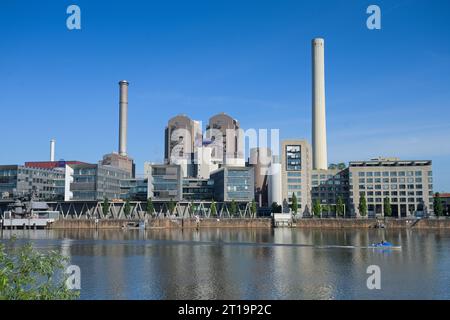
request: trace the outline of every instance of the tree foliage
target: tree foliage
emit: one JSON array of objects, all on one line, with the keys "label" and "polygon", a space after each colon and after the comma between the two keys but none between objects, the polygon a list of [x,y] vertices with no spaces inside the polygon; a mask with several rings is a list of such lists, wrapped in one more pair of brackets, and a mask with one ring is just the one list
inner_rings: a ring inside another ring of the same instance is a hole
[{"label": "tree foliage", "polygon": [[296,196],[294,192],[292,195],[292,203],[291,208],[293,213],[296,214],[298,211],[298,201]]},{"label": "tree foliage", "polygon": [[336,214],[341,217],[344,216],[345,208],[344,202],[342,196],[339,196],[337,200],[336,209]]},{"label": "tree foliage", "polygon": [[322,212],[322,208],[319,200],[317,199],[316,199],[313,204],[313,209],[312,207],[313,213],[313,215],[319,217],[320,217]]},{"label": "tree foliage", "polygon": [[169,214],[171,214],[171,216],[174,212],[176,205],[176,204],[172,198],[169,202],[168,206]]},{"label": "tree foliage", "polygon": [[443,203],[442,205],[442,200],[439,193],[436,193],[434,197],[433,202],[434,214],[439,217],[440,216],[442,216],[444,212]]},{"label": "tree foliage", "polygon": [[282,211],[282,207],[280,204],[279,206],[277,202],[273,202],[271,206],[272,212],[273,213],[281,213]]},{"label": "tree foliage", "polygon": [[147,203],[146,209],[147,213],[153,215],[154,213],[154,206],[151,198],[148,198]]},{"label": "tree foliage", "polygon": [[257,211],[257,207],[255,199],[253,199],[251,203],[250,210],[251,210],[251,214],[254,216],[255,215]]},{"label": "tree foliage", "polygon": [[217,210],[216,205],[214,199],[211,204],[210,211],[211,215],[213,216],[217,216]]},{"label": "tree foliage", "polygon": [[125,216],[129,216],[131,212],[131,206],[129,200],[126,200],[124,207],[124,210],[123,208]]},{"label": "tree foliage", "polygon": [[103,214],[105,217],[108,216],[109,212],[109,202],[108,198],[105,197],[102,205],[102,210]]},{"label": "tree foliage", "polygon": [[384,200],[383,204],[384,210],[384,214],[385,216],[390,217],[392,216],[392,208],[391,206],[389,197],[385,197]]},{"label": "tree foliage", "polygon": [[19,246],[14,245],[15,240],[13,240],[6,246],[0,243],[0,300],[71,300],[79,297],[78,291],[68,289],[66,285],[67,276],[63,272],[68,259],[56,251],[52,251],[45,253],[41,253],[33,248],[31,244],[27,244]]},{"label": "tree foliage", "polygon": [[233,215],[237,214],[237,205],[235,201],[236,200],[232,200],[232,202],[231,202],[229,210],[231,215]]},{"label": "tree foliage", "polygon": [[364,217],[365,216],[367,215],[367,204],[366,199],[364,194],[362,194],[360,198],[359,203],[358,210],[359,208],[359,214]]}]

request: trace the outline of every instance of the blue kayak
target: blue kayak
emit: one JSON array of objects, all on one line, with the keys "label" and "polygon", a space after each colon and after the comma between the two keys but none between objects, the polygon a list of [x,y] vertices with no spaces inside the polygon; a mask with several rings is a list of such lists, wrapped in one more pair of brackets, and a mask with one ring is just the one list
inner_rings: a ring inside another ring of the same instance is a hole
[{"label": "blue kayak", "polygon": [[401,246],[396,246],[389,242],[382,242],[378,243],[375,243],[370,246],[372,248],[378,248],[395,249],[401,249]]}]

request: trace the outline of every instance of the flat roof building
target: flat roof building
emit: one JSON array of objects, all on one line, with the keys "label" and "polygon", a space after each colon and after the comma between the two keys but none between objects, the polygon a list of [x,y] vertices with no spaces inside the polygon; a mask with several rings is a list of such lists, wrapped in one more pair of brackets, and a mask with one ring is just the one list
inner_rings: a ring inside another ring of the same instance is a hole
[{"label": "flat roof building", "polygon": [[100,201],[106,198],[110,200],[117,200],[123,198],[121,187],[121,181],[124,180],[131,179],[131,173],[127,171],[111,166],[99,164],[75,164],[73,165],[66,165],[65,174],[65,201]]},{"label": "flat roof building", "polygon": [[2,165],[0,168],[0,199],[6,200],[25,197],[30,198],[32,197],[36,200],[40,200],[44,201],[49,200],[62,200],[64,196],[64,170],[59,169],[37,168],[15,165]]},{"label": "flat roof building", "polygon": [[145,176],[148,180],[148,191],[147,198],[151,198],[155,200],[166,201],[182,201],[182,190],[183,176],[181,166],[174,164],[159,164],[145,163],[144,168]]},{"label": "flat roof building", "polygon": [[214,182],[214,200],[221,202],[229,202],[233,201],[240,202],[251,202],[254,198],[254,169],[251,167],[223,167],[211,173],[211,178]]},{"label": "flat roof building", "polygon": [[292,197],[294,193],[296,195],[299,209],[299,213],[308,214],[311,212],[311,181],[312,159],[311,148],[309,144],[306,140],[283,140],[281,146],[281,164],[282,184],[283,210],[284,212],[289,211],[289,207],[292,203]]},{"label": "flat roof building", "polygon": [[433,185],[432,164],[432,160],[401,160],[397,158],[378,158],[367,161],[353,161],[349,163],[349,183],[350,187],[349,194],[351,209],[354,215],[359,216],[360,214],[358,208],[360,202],[360,198],[363,194],[366,199],[369,216],[384,216],[383,198],[389,197],[392,210],[392,216],[397,217],[404,217],[415,215],[426,214],[433,210]]}]

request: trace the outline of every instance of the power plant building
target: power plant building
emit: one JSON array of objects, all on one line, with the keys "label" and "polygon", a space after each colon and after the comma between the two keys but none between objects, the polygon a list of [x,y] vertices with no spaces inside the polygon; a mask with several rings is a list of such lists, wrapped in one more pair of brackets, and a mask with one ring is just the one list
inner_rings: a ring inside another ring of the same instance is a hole
[{"label": "power plant building", "polygon": [[206,140],[211,142],[211,146],[213,146],[212,159],[218,164],[226,166],[238,166],[245,167],[244,140],[244,135],[243,131],[240,127],[239,121],[224,113],[220,113],[210,118],[209,121],[206,132]]}]

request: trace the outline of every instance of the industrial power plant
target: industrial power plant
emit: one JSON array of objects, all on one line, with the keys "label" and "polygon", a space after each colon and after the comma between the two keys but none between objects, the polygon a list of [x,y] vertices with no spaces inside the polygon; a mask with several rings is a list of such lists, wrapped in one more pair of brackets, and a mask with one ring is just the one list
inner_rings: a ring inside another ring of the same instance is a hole
[{"label": "industrial power plant", "polygon": [[[397,158],[379,158],[336,165],[328,163],[325,86],[325,41],[321,38],[316,38],[311,41],[312,81],[312,146],[306,139],[292,139],[281,141],[281,150],[272,150],[266,147],[247,150],[251,158],[245,159],[245,136],[238,120],[225,113],[210,116],[205,135],[199,122],[183,114],[172,117],[164,128],[164,163],[144,163],[144,176],[137,177],[135,165],[127,147],[128,113],[128,91],[130,84],[126,79],[119,82],[119,128],[118,151],[106,155],[96,164],[79,161],[55,161],[56,139],[50,140],[50,160],[27,162],[23,165],[0,165],[0,214],[11,213],[11,205],[20,201],[46,202],[50,211],[60,213],[63,218],[119,218],[130,214],[142,217],[148,214],[159,217],[188,215],[230,217],[234,215],[253,217],[282,213],[298,218],[315,216],[326,217],[359,217],[366,214],[372,217],[385,217],[387,198],[390,206],[389,214],[396,217],[422,216],[433,214],[432,160],[401,160]],[[361,212],[361,201],[367,203],[367,212]],[[131,213],[125,207],[133,203]],[[151,212],[147,212],[151,201]]]}]

